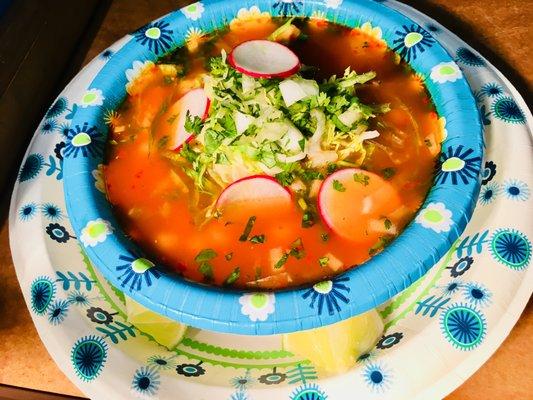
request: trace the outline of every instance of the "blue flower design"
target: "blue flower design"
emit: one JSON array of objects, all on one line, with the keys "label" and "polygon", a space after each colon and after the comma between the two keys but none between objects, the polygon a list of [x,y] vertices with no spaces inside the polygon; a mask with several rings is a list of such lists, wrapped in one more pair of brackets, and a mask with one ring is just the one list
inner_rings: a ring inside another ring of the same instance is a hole
[{"label": "blue flower design", "polygon": [[84,157],[90,156],[95,157],[102,155],[104,139],[102,134],[97,129],[94,125],[90,127],[86,121],[82,126],[76,125],[74,129],[70,128],[66,136],[66,142],[63,154],[66,157],[78,157],[80,151]]},{"label": "blue flower design", "polygon": [[403,337],[403,333],[399,332],[396,332],[391,334],[383,335],[376,345],[376,348],[381,349],[385,349],[390,348],[399,343]]},{"label": "blue flower design", "polygon": [[59,207],[51,203],[47,203],[42,205],[41,206],[41,211],[45,217],[52,221],[57,221],[61,219],[63,217],[62,212]]},{"label": "blue flower design", "polygon": [[86,307],[86,306],[90,305],[91,301],[86,294],[78,290],[69,293],[67,300],[69,303],[78,306]]},{"label": "blue flower design", "polygon": [[470,50],[463,47],[459,47],[456,52],[456,57],[457,61],[461,62],[466,65],[477,67],[484,66],[485,64],[484,60]]},{"label": "blue flower design", "polygon": [[61,163],[63,159],[63,151],[66,145],[67,144],[63,141],[57,143],[54,148],[54,153],[56,157],[60,162]]},{"label": "blue flower design", "polygon": [[36,177],[42,169],[44,165],[44,158],[41,154],[37,153],[29,154],[24,162],[19,173],[19,182],[24,182],[32,179]]},{"label": "blue flower design", "polygon": [[508,229],[500,229],[494,233],[491,239],[491,244],[490,248],[493,258],[497,261],[515,270],[521,270],[527,267],[531,258],[531,243],[525,234],[516,230]]},{"label": "blue flower design", "polygon": [[274,367],[272,371],[272,372],[265,374],[261,375],[258,379],[259,382],[266,385],[276,385],[281,383],[285,381],[287,377],[286,373],[282,373],[277,371],[277,367]]},{"label": "blue flower design", "polygon": [[311,298],[310,307],[314,309],[315,307],[315,302],[318,300],[317,304],[318,314],[321,315],[325,304],[329,315],[333,315],[335,309],[338,313],[341,309],[339,302],[340,301],[348,305],[349,299],[341,292],[350,293],[350,288],[343,283],[349,281],[349,277],[345,276],[343,277],[339,277],[317,283],[305,292],[302,296],[303,299]]},{"label": "blue flower design", "polygon": [[156,394],[159,389],[160,385],[160,376],[156,369],[151,367],[141,367],[135,371],[131,385],[131,389],[135,392],[145,395],[152,396]]},{"label": "blue flower design", "polygon": [[440,321],[441,329],[446,339],[455,347],[461,350],[470,350],[478,346],[483,340],[486,334],[486,323],[484,315],[475,308],[462,304],[455,304],[450,306],[441,314]]},{"label": "blue flower design", "polygon": [[147,360],[148,365],[158,369],[166,370],[174,368],[175,364],[173,361],[173,357],[168,357],[157,355],[156,355],[149,357]]},{"label": "blue flower design", "polygon": [[53,118],[57,117],[65,111],[67,107],[68,103],[66,98],[60,96],[48,110],[45,115],[45,118]]},{"label": "blue flower design", "polygon": [[471,179],[476,179],[479,173],[481,166],[481,157],[473,155],[474,150],[470,148],[465,148],[462,144],[454,148],[451,146],[441,153],[437,166],[437,171],[435,181],[438,184],[445,184],[450,176],[452,185],[457,185],[460,178],[463,184],[468,184]]},{"label": "blue flower design", "polygon": [[164,52],[170,49],[173,41],[171,35],[173,31],[167,28],[171,25],[164,21],[157,21],[146,25],[135,32],[134,33],[135,40],[142,45],[147,45],[150,50],[157,54]]},{"label": "blue flower design", "polygon": [[176,366],[176,372],[180,375],[182,375],[186,377],[197,377],[205,374],[205,369],[200,365],[204,362],[200,361],[199,363],[195,364],[190,364],[186,363],[182,364]]},{"label": "blue flower design", "polygon": [[493,179],[496,174],[497,170],[497,165],[492,161],[485,161],[485,166],[483,170],[481,175],[482,179],[482,185],[485,185]]},{"label": "blue flower design", "polygon": [[255,379],[251,377],[250,372],[248,369],[245,374],[240,376],[235,377],[230,380],[230,383],[236,390],[241,391],[246,391],[248,387],[254,383],[255,383]]},{"label": "blue flower design", "polygon": [[105,363],[107,356],[108,347],[103,338],[98,336],[87,336],[79,339],[74,345],[71,351],[71,361],[78,377],[85,381],[91,381],[99,375]]},{"label": "blue flower design", "polygon": [[489,97],[497,97],[502,96],[504,92],[502,86],[496,83],[488,83],[484,85],[483,86],[479,91],[481,95]]},{"label": "blue flower design", "polygon": [[54,132],[58,126],[57,122],[53,119],[47,119],[40,125],[39,130],[42,134],[49,134]]},{"label": "blue flower design", "polygon": [[402,30],[398,30],[394,33],[398,36],[393,42],[394,46],[392,50],[399,53],[402,58],[409,62],[416,59],[419,53],[423,53],[428,48],[432,46],[435,41],[427,31],[417,25],[413,24],[412,26],[403,25]]},{"label": "blue flower design", "polygon": [[55,296],[56,290],[54,282],[47,277],[41,276],[33,281],[30,288],[30,295],[31,309],[38,315],[43,315],[46,311],[53,300]]},{"label": "blue flower design", "polygon": [[273,4],[273,8],[278,10],[279,14],[284,16],[286,15],[290,15],[294,13],[298,13],[300,11],[300,7],[303,5],[303,1],[299,0],[282,0],[278,1]]},{"label": "blue flower design", "polygon": [[480,192],[479,199],[479,203],[485,206],[493,202],[496,197],[500,193],[501,189],[499,184],[495,182],[494,182],[482,187],[482,188]]},{"label": "blue flower design", "polygon": [[309,384],[307,383],[303,385],[298,387],[292,392],[290,396],[290,400],[326,400],[328,397],[324,391],[316,384]]},{"label": "blue flower design", "polygon": [[442,295],[447,296],[451,296],[457,292],[463,287],[463,283],[459,280],[453,280],[439,287],[441,290]]},{"label": "blue flower design", "polygon": [[230,396],[229,400],[250,400],[247,395],[246,392],[238,391],[237,391]]},{"label": "blue flower design", "polygon": [[523,112],[513,98],[505,96],[500,96],[493,102],[492,107],[492,112],[495,117],[507,123],[521,124],[525,124],[525,116]]},{"label": "blue flower design", "polygon": [[138,257],[133,252],[129,255],[123,255],[119,256],[119,259],[126,262],[126,264],[122,264],[115,267],[116,270],[123,273],[119,276],[119,280],[122,280],[121,285],[124,288],[130,281],[129,290],[141,290],[143,282],[149,287],[153,284],[152,280],[157,279],[161,276],[161,272],[157,268],[154,263],[144,258]]},{"label": "blue flower design", "polygon": [[474,261],[474,259],[470,256],[466,256],[457,260],[455,264],[451,267],[446,267],[451,270],[450,271],[450,275],[455,278],[460,276],[470,269]]},{"label": "blue flower design", "polygon": [[113,56],[114,52],[110,49],[107,49],[100,53],[99,57],[105,60],[107,60],[111,58]]},{"label": "blue flower design", "polygon": [[69,302],[64,300],[57,300],[50,308],[48,312],[48,321],[53,325],[57,325],[63,322],[67,315],[68,314]]},{"label": "blue flower design", "polygon": [[68,136],[70,129],[70,124],[65,122],[59,125],[59,131],[65,138]]},{"label": "blue flower design", "polygon": [[530,191],[528,186],[524,181],[514,180],[509,180],[505,181],[503,185],[504,189],[503,189],[505,194],[507,198],[513,200],[526,201],[530,195]]},{"label": "blue flower design", "polygon": [[74,236],[71,236],[63,226],[57,223],[52,223],[47,226],[45,230],[49,237],[53,240],[59,243],[66,243],[70,238],[74,238]]},{"label": "blue flower design", "polygon": [[463,290],[463,294],[468,302],[475,306],[483,307],[491,303],[492,294],[483,284],[473,282],[469,282],[464,286]]},{"label": "blue flower design", "polygon": [[372,390],[376,392],[381,393],[389,388],[392,378],[392,374],[381,364],[375,363],[367,364],[362,373],[364,379],[366,383]]},{"label": "blue flower design", "polygon": [[18,213],[19,215],[19,219],[23,221],[26,221],[31,219],[35,216],[37,208],[37,207],[36,203],[29,203],[25,205],[24,205],[20,208]]}]

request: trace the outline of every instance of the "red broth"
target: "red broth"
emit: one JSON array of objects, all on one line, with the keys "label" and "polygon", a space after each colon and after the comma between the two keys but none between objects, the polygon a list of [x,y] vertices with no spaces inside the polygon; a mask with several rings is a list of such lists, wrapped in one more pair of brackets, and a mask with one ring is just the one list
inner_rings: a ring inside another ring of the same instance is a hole
[{"label": "red broth", "polygon": [[[208,261],[213,284],[222,285],[229,279],[234,286],[271,289],[294,286],[317,281],[363,263],[380,250],[411,220],[423,201],[431,185],[435,159],[440,150],[443,131],[430,98],[420,78],[382,42],[365,31],[314,20],[297,22],[307,39],[289,44],[304,64],[317,67],[316,79],[341,73],[349,66],[359,73],[374,70],[378,76],[357,93],[366,104],[390,103],[390,111],[376,117],[369,128],[379,130],[381,136],[371,141],[371,150],[361,167],[382,176],[399,194],[398,210],[385,218],[397,228],[395,233],[356,242],[345,239],[328,230],[319,220],[311,227],[302,227],[302,211],[296,206],[273,209],[266,207],[245,206],[199,225],[190,206],[195,192],[193,182],[163,154],[158,143],[165,134],[168,107],[189,90],[200,85],[207,57],[219,55],[221,49],[228,51],[245,40],[267,38],[284,20],[266,18],[232,23],[231,29],[188,45],[192,55],[184,48],[162,59],[160,63],[177,65],[178,71],[184,68],[182,77],[168,77],[168,67],[155,65],[147,69],[128,89],[130,93],[120,108],[109,117],[111,128],[105,176],[108,197],[125,232],[152,257],[189,279],[200,282],[205,280],[205,268],[196,256],[207,248],[217,255]],[[264,243],[238,240],[252,215],[256,218],[250,235],[264,235]],[[295,249],[298,256],[288,256],[282,268],[273,268],[273,264],[290,249]],[[322,267],[318,261],[326,255],[334,262]],[[359,211],[353,210],[346,218],[355,218]]]}]

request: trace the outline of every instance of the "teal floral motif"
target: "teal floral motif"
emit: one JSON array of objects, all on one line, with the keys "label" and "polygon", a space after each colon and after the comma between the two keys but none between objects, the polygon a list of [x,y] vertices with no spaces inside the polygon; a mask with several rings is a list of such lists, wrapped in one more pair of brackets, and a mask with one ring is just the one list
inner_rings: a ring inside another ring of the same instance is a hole
[{"label": "teal floral motif", "polygon": [[32,311],[39,315],[43,315],[49,307],[53,300],[55,296],[56,292],[56,288],[54,282],[49,278],[45,276],[41,276],[34,280],[31,285],[30,290],[30,299],[31,307]]},{"label": "teal floral motif", "polygon": [[135,371],[132,381],[131,385],[131,389],[134,393],[143,395],[144,396],[152,396],[156,395],[159,389],[161,381],[160,380],[160,375],[155,368],[149,367],[141,367]]},{"label": "teal floral motif", "polygon": [[45,119],[47,120],[43,121],[39,128],[40,133],[45,135],[48,134],[53,133],[57,129],[58,125],[55,119]]},{"label": "teal floral motif", "polygon": [[504,92],[502,86],[498,84],[493,82],[494,83],[488,83],[484,85],[483,86],[479,91],[479,92],[481,96],[492,97],[498,97],[504,94]]},{"label": "teal floral motif", "polygon": [[513,98],[505,96],[500,96],[492,103],[492,107],[491,109],[494,116],[498,119],[504,122],[514,124],[525,124],[525,116],[523,112]]},{"label": "teal floral motif", "polygon": [[450,275],[455,278],[456,278],[462,275],[471,268],[472,265],[474,261],[473,257],[469,256],[466,256],[459,259],[450,267],[445,267],[450,270]]},{"label": "teal floral motif", "polygon": [[56,302],[50,306],[48,313],[48,321],[53,325],[57,325],[63,322],[66,317],[68,313],[69,306],[69,302],[65,300],[56,300]]},{"label": "teal floral motif", "polygon": [[86,293],[84,293],[78,290],[76,290],[69,293],[67,299],[68,302],[76,306],[85,307],[91,304],[91,300]]},{"label": "teal floral motif", "polygon": [[456,348],[467,351],[477,347],[483,340],[486,334],[486,323],[484,315],[478,309],[462,304],[455,304],[450,306],[441,314],[440,323],[442,332],[445,338]]},{"label": "teal floral motif", "polygon": [[311,380],[315,380],[319,378],[315,369],[312,365],[303,365],[299,363],[294,369],[288,370],[286,374],[287,378],[289,384],[294,384],[298,383],[307,384]]},{"label": "teal floral motif", "polygon": [[318,314],[321,315],[323,311],[324,306],[326,306],[329,315],[333,315],[335,311],[340,312],[341,308],[340,302],[347,304],[349,301],[345,294],[346,293],[350,292],[350,288],[344,284],[349,281],[350,278],[346,276],[343,276],[323,281],[316,284],[302,294],[302,298],[306,299],[310,297],[311,300],[310,307],[315,309],[315,301],[317,308]]},{"label": "teal floral motif", "polygon": [[460,145],[456,147],[451,146],[444,149],[440,155],[436,170],[435,182],[438,184],[446,184],[449,177],[451,182],[454,186],[460,183],[467,185],[472,179],[477,179],[481,168],[481,156],[475,153],[473,149]]},{"label": "teal floral motif", "polygon": [[458,61],[466,65],[476,67],[480,67],[486,65],[483,59],[474,53],[470,50],[464,47],[459,47],[456,52],[456,57]]},{"label": "teal floral motif", "polygon": [[382,393],[389,389],[391,384],[392,379],[392,375],[389,371],[383,364],[377,363],[371,363],[366,365],[362,373],[365,381],[368,387],[373,391],[377,393]]},{"label": "teal floral motif", "polygon": [[492,203],[495,199],[500,193],[501,192],[501,188],[499,184],[495,182],[493,182],[482,187],[479,197],[479,203],[485,206]]},{"label": "teal floral motif", "polygon": [[253,385],[256,381],[251,375],[249,370],[247,370],[245,374],[240,376],[235,377],[230,380],[230,385],[238,391],[246,391],[250,385]]},{"label": "teal floral motif", "polygon": [[493,234],[490,247],[493,258],[497,261],[515,270],[522,270],[528,266],[531,258],[531,243],[525,234],[519,231],[512,229],[500,229]]},{"label": "teal floral motif", "polygon": [[176,365],[174,361],[174,356],[169,356],[153,355],[147,359],[147,364],[152,367],[158,369],[165,370],[169,370],[175,368]]},{"label": "teal floral motif", "polygon": [[98,131],[96,126],[91,126],[86,122],[82,125],[77,125],[69,130],[66,137],[65,146],[63,153],[64,157],[70,157],[77,158],[80,152],[83,157],[96,157],[101,155],[103,151],[104,138],[102,134]]},{"label": "teal floral motif", "polygon": [[27,221],[33,218],[35,215],[37,211],[37,204],[32,202],[24,205],[20,208],[18,213],[20,221]]},{"label": "teal floral motif", "polygon": [[57,117],[63,113],[67,108],[68,104],[67,99],[63,97],[59,97],[54,103],[48,110],[46,113],[45,118],[53,118]]},{"label": "teal floral motif", "polygon": [[325,400],[329,398],[324,391],[316,384],[305,384],[299,387],[298,387],[292,392],[290,396],[290,400]]},{"label": "teal floral motif", "polygon": [[[120,340],[126,341],[130,337],[136,337],[135,329],[132,325],[128,325],[123,323],[119,321],[113,323],[108,323],[103,327],[99,326],[94,329],[104,334],[104,338],[109,338],[114,344],[118,344]],[[111,315],[108,312],[107,315]]]},{"label": "teal floral motif", "polygon": [[198,2],[191,4],[181,9],[181,11],[185,16],[188,19],[195,21],[201,18],[202,15],[205,10],[204,6],[201,2]]},{"label": "teal floral motif", "polygon": [[530,191],[528,185],[524,182],[516,179],[512,179],[504,182],[503,187],[503,191],[506,197],[511,200],[524,201],[528,200],[530,196]]},{"label": "teal floral motif", "polygon": [[184,363],[176,366],[176,370],[177,374],[187,377],[198,377],[205,374],[206,372],[205,368],[200,365],[204,362],[200,361],[199,363],[195,364]]},{"label": "teal floral motif", "polygon": [[102,337],[92,335],[80,338],[73,346],[71,352],[71,362],[78,377],[84,381],[91,381],[98,377],[102,370],[107,359],[108,347]]},{"label": "teal floral motif", "polygon": [[62,219],[63,215],[62,211],[59,207],[52,203],[45,203],[40,206],[41,211],[45,218],[49,219],[50,221],[54,221],[54,222]]},{"label": "teal floral motif", "polygon": [[142,290],[143,284],[149,287],[153,284],[153,280],[160,278],[161,273],[153,262],[145,258],[143,258],[132,252],[131,254],[119,256],[119,259],[127,263],[116,266],[116,271],[120,273],[119,280],[121,280],[121,286],[124,287],[129,284],[129,290]]},{"label": "teal floral motif", "polygon": [[303,4],[303,0],[280,0],[273,3],[273,9],[278,10],[279,14],[285,16],[300,12],[300,8]]},{"label": "teal floral motif", "polygon": [[36,177],[42,169],[44,165],[44,158],[41,154],[37,153],[29,154],[24,162],[19,173],[19,182],[23,182],[28,181]]},{"label": "teal floral motif", "polygon": [[463,288],[463,294],[467,301],[469,303],[475,306],[482,307],[489,305],[492,301],[492,294],[487,287],[480,283],[470,282],[465,284]]},{"label": "teal floral motif", "polygon": [[259,382],[266,385],[276,385],[281,383],[285,381],[287,376],[285,373],[282,373],[277,371],[277,367],[274,367],[272,371],[266,374],[261,375],[258,379]]}]

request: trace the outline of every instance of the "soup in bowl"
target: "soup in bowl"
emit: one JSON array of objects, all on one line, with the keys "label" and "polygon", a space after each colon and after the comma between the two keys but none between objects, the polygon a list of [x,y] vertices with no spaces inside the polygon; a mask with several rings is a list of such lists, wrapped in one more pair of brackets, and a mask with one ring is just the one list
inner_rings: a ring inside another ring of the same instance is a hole
[{"label": "soup in bowl", "polygon": [[424,274],[457,238],[471,215],[479,187],[478,178],[482,154],[481,128],[472,94],[459,68],[430,34],[401,15],[374,2],[346,2],[334,10],[311,2],[297,9],[262,11],[270,2],[258,2],[247,8],[216,2],[200,6],[203,15],[195,20],[185,10],[176,12],[142,28],[106,63],[82,99],[90,98],[76,110],[65,154],[65,192],[72,223],[90,259],[114,285],[147,307],[185,323],[202,328],[246,334],[267,334],[294,331],[336,322],[378,306]]}]

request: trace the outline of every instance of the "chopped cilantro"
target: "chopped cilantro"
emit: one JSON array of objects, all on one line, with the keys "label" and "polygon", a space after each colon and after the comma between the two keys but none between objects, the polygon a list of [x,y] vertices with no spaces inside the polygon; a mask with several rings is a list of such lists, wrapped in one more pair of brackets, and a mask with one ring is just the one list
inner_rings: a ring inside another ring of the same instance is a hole
[{"label": "chopped cilantro", "polygon": [[322,179],[324,178],[322,173],[318,171],[310,169],[305,169],[300,175],[303,180],[308,182],[309,181],[315,180]]},{"label": "chopped cilantro", "polygon": [[353,176],[355,182],[362,184],[365,186],[369,185],[369,183],[370,177],[367,175],[363,173],[355,173]]},{"label": "chopped cilantro", "polygon": [[236,267],[226,279],[224,282],[224,285],[228,286],[233,284],[239,279],[240,275],[240,268],[238,267]]},{"label": "chopped cilantro", "polygon": [[283,171],[275,175],[275,177],[279,183],[283,186],[287,186],[291,185],[294,181],[295,177],[294,173],[287,171]]},{"label": "chopped cilantro", "polygon": [[200,263],[211,260],[217,256],[217,254],[214,250],[210,248],[207,248],[200,251],[195,258],[196,263]]},{"label": "chopped cilantro", "polygon": [[341,192],[345,192],[346,190],[346,189],[343,184],[339,181],[337,180],[333,180],[333,188],[337,191]]},{"label": "chopped cilantro", "polygon": [[432,145],[432,143],[430,139],[425,139],[424,141],[426,146],[429,147],[433,146]]},{"label": "chopped cilantro", "polygon": [[277,269],[281,268],[287,262],[289,255],[288,253],[284,253],[280,259],[275,263],[274,268]]},{"label": "chopped cilantro", "polygon": [[252,230],[256,220],[256,216],[251,216],[248,220],[244,230],[242,234],[239,238],[239,241],[243,242],[247,241],[250,234]]},{"label": "chopped cilantro", "polygon": [[334,172],[338,169],[338,166],[336,164],[332,163],[328,163],[327,166],[327,172],[328,174],[332,174]]},{"label": "chopped cilantro", "polygon": [[325,256],[318,258],[318,262],[321,267],[324,267],[328,265],[329,261],[329,257]]},{"label": "chopped cilantro", "polygon": [[298,141],[299,146],[301,151],[304,151],[305,147],[306,140],[307,139],[303,138],[302,139]]},{"label": "chopped cilantro", "polygon": [[187,111],[186,116],[185,125],[184,123],[185,130],[189,133],[196,135],[200,133],[203,124],[201,118],[197,116],[192,117],[189,111]]},{"label": "chopped cilantro", "polygon": [[169,140],[169,136],[165,135],[166,136],[161,137],[158,141],[157,145],[159,149],[166,148]]},{"label": "chopped cilantro", "polygon": [[394,168],[390,167],[383,169],[382,172],[385,179],[389,179],[393,177],[395,175],[396,171]]},{"label": "chopped cilantro", "polygon": [[207,262],[202,262],[199,266],[198,268],[199,272],[203,275],[205,280],[208,281],[212,281],[213,279],[213,268],[211,264]]},{"label": "chopped cilantro", "polygon": [[292,256],[297,259],[301,259],[305,256],[305,252],[303,247],[303,243],[300,237],[298,239],[294,241],[291,245],[291,249],[290,250],[289,255]]},{"label": "chopped cilantro", "polygon": [[329,239],[329,234],[327,233],[321,233],[321,235],[320,235],[323,242],[327,242]]},{"label": "chopped cilantro", "polygon": [[231,252],[227,254],[226,253],[225,258],[228,262],[229,261],[233,258],[233,252]]},{"label": "chopped cilantro", "polygon": [[167,121],[168,124],[171,124],[176,120],[179,115],[180,114],[174,114],[168,118]]},{"label": "chopped cilantro", "polygon": [[266,242],[265,241],[265,235],[263,234],[259,235],[256,235],[250,238],[250,242],[258,244]]},{"label": "chopped cilantro", "polygon": [[391,221],[387,218],[384,221],[384,223],[385,229],[389,230],[390,229],[392,225]]},{"label": "chopped cilantro", "polygon": [[304,228],[308,228],[314,225],[315,223],[315,216],[313,211],[311,210],[307,210],[303,213],[301,226]]},{"label": "chopped cilantro", "polygon": [[388,236],[383,236],[379,238],[378,242],[372,246],[369,250],[369,255],[372,256],[379,252],[380,251],[385,247],[393,240],[394,236],[392,235],[386,235]]}]

